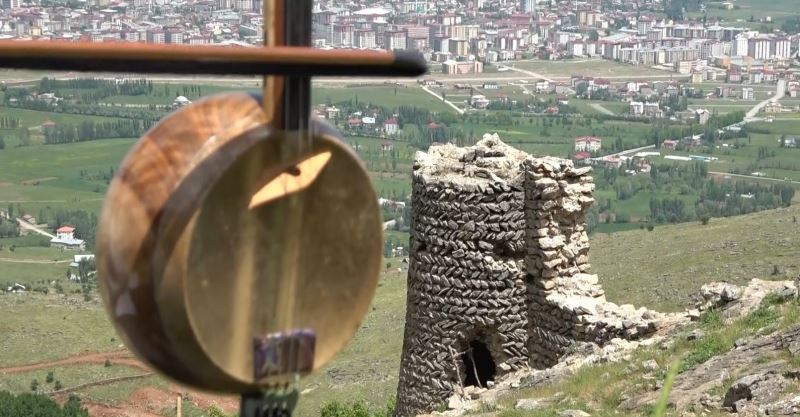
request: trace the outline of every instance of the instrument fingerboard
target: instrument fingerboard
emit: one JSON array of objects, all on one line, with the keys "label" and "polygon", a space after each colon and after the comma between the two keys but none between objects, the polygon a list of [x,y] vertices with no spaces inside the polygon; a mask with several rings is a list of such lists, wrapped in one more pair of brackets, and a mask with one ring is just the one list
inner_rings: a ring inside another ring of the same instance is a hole
[{"label": "instrument fingerboard", "polygon": [[312,371],[316,340],[316,333],[309,329],[301,329],[282,333],[275,333],[254,339],[254,365],[255,371],[254,376],[257,381],[275,376],[297,373],[306,373]]}]

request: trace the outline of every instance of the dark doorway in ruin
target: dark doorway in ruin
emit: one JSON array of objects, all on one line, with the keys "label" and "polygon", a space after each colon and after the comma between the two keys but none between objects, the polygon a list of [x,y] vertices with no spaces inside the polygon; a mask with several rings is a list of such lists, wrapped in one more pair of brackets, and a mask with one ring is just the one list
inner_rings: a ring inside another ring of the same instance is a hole
[{"label": "dark doorway in ruin", "polygon": [[496,372],[496,366],[491,354],[485,343],[478,340],[474,340],[469,343],[469,347],[465,352],[461,354],[461,359],[464,365],[465,374],[464,377],[464,386],[474,386],[487,387],[487,381],[494,381]]}]

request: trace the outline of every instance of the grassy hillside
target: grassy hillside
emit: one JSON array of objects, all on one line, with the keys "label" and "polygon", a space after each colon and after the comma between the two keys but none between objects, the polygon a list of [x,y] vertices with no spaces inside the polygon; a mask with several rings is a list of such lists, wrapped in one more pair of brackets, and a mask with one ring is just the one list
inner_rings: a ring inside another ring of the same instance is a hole
[{"label": "grassy hillside", "polygon": [[[800,226],[793,222],[793,216],[800,216],[800,206],[727,219],[712,219],[708,225],[692,224],[658,227],[652,232],[638,230],[593,236],[591,258],[611,301],[656,307],[663,310],[677,309],[691,304],[690,298],[704,282],[723,280],[742,283],[754,278],[783,278],[800,273],[796,259],[798,244],[794,239]],[[317,415],[320,406],[330,400],[347,401],[364,398],[374,407],[381,407],[395,393],[402,341],[406,288],[405,271],[397,271],[399,259],[391,259],[392,268],[383,275],[372,309],[356,337],[333,362],[318,373],[302,382],[303,393],[297,416],[304,417]],[[119,343],[98,301],[84,302],[80,296],[2,294],[0,298],[0,330],[4,336],[0,344],[4,353],[1,366],[8,366],[61,359],[83,351],[108,351],[118,348]],[[125,396],[113,395],[115,384],[110,384],[98,393],[96,387],[77,392],[96,401],[125,404]],[[66,387],[92,381],[96,377],[107,377],[106,371],[88,367],[63,380]],[[31,378],[42,378],[40,370],[7,380],[0,368],[0,379],[6,381],[2,386],[24,390]],[[165,383],[159,377],[119,383],[128,392],[143,386],[163,387]],[[50,254],[23,252],[30,259],[50,259]],[[772,276],[774,265],[778,265],[779,275]],[[64,369],[55,369],[59,375],[66,375]],[[611,397],[615,392],[602,393]],[[591,373],[580,378],[590,378]]]},{"label": "grassy hillside", "polygon": [[797,240],[800,224],[795,222],[800,216],[800,205],[784,209],[772,210],[733,218],[713,219],[706,225],[695,222],[671,226],[658,226],[652,231],[640,230],[592,236],[590,256],[594,273],[598,274],[609,299],[615,302],[642,305],[666,311],[680,310],[692,304],[690,298],[704,282],[725,281],[742,285],[753,278],[766,279],[791,279],[800,274],[800,265],[797,255],[800,244]]}]

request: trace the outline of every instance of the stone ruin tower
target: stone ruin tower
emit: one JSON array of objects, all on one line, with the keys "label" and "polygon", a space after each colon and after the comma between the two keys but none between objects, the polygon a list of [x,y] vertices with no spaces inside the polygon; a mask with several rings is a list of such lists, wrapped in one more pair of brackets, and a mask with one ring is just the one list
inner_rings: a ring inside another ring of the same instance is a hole
[{"label": "stone ruin tower", "polygon": [[595,275],[590,275],[585,215],[594,200],[591,167],[575,168],[570,160],[549,157],[535,158],[502,143],[497,136],[486,135],[475,146],[463,149],[450,144],[431,147],[428,153],[417,153],[412,180],[412,211],[405,333],[398,388],[397,416],[409,416],[434,409],[462,387],[470,385],[483,386],[501,375],[525,367],[544,368],[554,365],[577,341],[601,344],[615,337],[636,338],[655,331],[656,312],[608,303]]}]

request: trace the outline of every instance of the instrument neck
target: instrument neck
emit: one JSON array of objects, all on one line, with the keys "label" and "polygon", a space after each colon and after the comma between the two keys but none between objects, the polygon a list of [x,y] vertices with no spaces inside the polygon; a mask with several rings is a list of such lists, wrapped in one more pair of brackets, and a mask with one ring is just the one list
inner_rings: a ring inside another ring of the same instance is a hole
[{"label": "instrument neck", "polygon": [[[263,107],[271,126],[280,130],[303,131],[308,129],[311,110],[311,77],[287,76],[266,76],[264,80],[263,93]],[[312,24],[311,20],[313,0],[264,0],[264,40],[266,46],[311,46]]]}]

